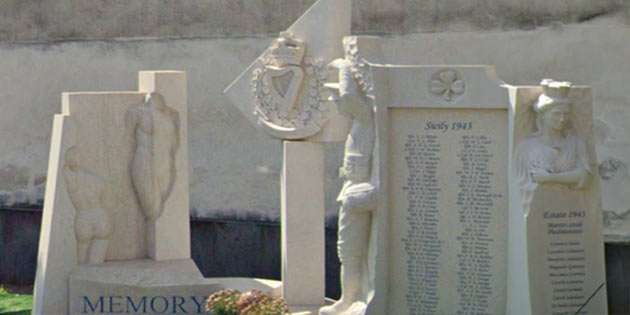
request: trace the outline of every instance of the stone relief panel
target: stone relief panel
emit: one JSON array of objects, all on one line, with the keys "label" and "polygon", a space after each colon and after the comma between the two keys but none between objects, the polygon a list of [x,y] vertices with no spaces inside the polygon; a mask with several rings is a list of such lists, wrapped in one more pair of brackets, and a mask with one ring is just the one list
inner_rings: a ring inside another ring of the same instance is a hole
[{"label": "stone relief panel", "polygon": [[[523,274],[513,277],[509,286],[530,287],[524,292],[510,296],[512,311],[522,308],[518,295],[530,303],[527,312],[533,314],[568,313],[579,313],[600,314],[607,313],[606,298],[603,237],[599,170],[595,162],[591,90],[587,87],[574,86],[569,82],[560,82],[544,79],[539,87],[519,87],[513,99],[515,107],[513,137],[516,145],[513,154],[513,172],[517,185],[510,203],[512,217],[510,223],[511,239],[510,270],[519,272],[526,270]],[[514,219],[522,209],[523,220]]]},{"label": "stone relief panel", "polygon": [[[81,194],[89,192],[102,199],[100,206],[108,215],[111,227],[111,231],[104,261],[132,259],[146,257],[144,212],[136,196],[130,174],[130,167],[135,150],[135,135],[126,129],[124,124],[128,112],[139,104],[143,103],[144,94],[104,94],[69,95],[70,127],[68,134],[72,136],[70,155],[66,158],[62,156],[64,167],[62,179],[69,174],[69,161],[76,160],[80,171],[91,175],[80,176],[95,183],[100,183],[101,188],[96,188],[83,192],[85,183],[78,183]],[[68,189],[73,190],[72,184],[68,184]]]},{"label": "stone relief panel", "polygon": [[279,134],[289,139],[308,137],[319,132],[328,119],[329,108],[326,102],[328,96],[324,88],[324,82],[328,76],[328,72],[323,63],[322,59],[309,55],[305,43],[288,32],[282,32],[280,37],[273,41],[268,52],[258,60],[258,64],[253,70],[251,83],[254,100],[254,112],[259,118],[259,125],[265,129],[271,130],[275,134]]},{"label": "stone relief panel", "polygon": [[630,113],[623,109],[612,110],[604,111],[595,117],[596,144],[598,160],[598,166],[602,189],[602,204],[604,212],[604,223],[607,241],[630,241],[630,174],[628,168],[630,164],[630,127],[628,123],[630,119]]},{"label": "stone relief panel", "polygon": [[76,212],[74,223],[75,236],[77,241],[77,256],[79,264],[97,264],[105,261],[112,228],[110,215],[106,209],[106,204],[105,196],[107,189],[105,181],[91,170],[86,165],[81,163],[80,153],[75,145],[65,151],[63,175],[68,194]]},{"label": "stone relief panel", "polygon": [[126,118],[127,129],[132,131],[134,138],[134,147],[130,170],[133,187],[145,217],[146,221],[154,221],[162,214],[164,203],[172,191],[176,176],[175,159],[175,154],[179,146],[179,116],[178,112],[166,104],[162,95],[155,93],[148,93],[143,103],[130,109]]},{"label": "stone relief panel", "polygon": [[570,82],[556,82],[545,78],[541,83],[543,92],[533,104],[532,109],[535,114],[536,131],[529,136],[519,141],[516,147],[514,159],[515,171],[524,192],[533,191],[539,183],[552,183],[568,185],[572,188],[579,189],[584,187],[591,172],[591,162],[584,141],[577,135],[572,122],[578,116],[570,114],[572,107],[568,94],[572,85]]}]

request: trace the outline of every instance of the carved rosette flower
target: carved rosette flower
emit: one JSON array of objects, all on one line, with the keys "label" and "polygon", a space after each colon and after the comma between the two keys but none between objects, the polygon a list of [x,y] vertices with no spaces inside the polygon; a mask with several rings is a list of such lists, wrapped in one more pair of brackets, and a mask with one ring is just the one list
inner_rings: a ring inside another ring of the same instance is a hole
[{"label": "carved rosette flower", "polygon": [[454,70],[449,69],[445,69],[436,74],[430,82],[429,88],[432,93],[436,95],[441,96],[444,100],[449,101],[453,101],[453,96],[458,96],[463,94],[465,90],[465,84],[463,80],[459,78]]}]

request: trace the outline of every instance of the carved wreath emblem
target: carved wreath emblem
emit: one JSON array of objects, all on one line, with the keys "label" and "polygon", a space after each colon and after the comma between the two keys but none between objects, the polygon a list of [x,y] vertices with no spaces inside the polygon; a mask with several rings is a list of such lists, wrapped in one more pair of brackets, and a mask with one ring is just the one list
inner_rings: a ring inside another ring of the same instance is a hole
[{"label": "carved wreath emblem", "polygon": [[289,34],[282,32],[280,37],[274,41],[265,55],[259,60],[259,64],[253,71],[253,77],[251,82],[254,99],[254,114],[259,117],[259,124],[274,130],[276,134],[280,132],[282,137],[289,138],[299,138],[312,135],[319,131],[324,122],[328,119],[328,112],[327,95],[324,95],[324,82],[327,78],[328,74],[322,60],[314,58],[306,54],[306,45]]},{"label": "carved wreath emblem", "polygon": [[450,69],[445,69],[440,71],[433,75],[431,80],[429,86],[430,91],[434,94],[440,96],[447,101],[453,101],[455,96],[459,96],[463,94],[465,90],[465,83],[458,75],[454,70]]}]

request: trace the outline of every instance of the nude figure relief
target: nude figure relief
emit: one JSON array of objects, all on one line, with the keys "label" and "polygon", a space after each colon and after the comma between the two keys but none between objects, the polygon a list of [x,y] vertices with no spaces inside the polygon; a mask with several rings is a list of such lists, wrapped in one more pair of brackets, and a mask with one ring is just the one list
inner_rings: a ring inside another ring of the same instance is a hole
[{"label": "nude figure relief", "polygon": [[77,255],[79,264],[95,264],[104,262],[112,229],[110,216],[105,207],[104,199],[106,188],[105,182],[96,174],[81,163],[77,149],[74,145],[65,151],[65,163],[63,171],[64,179],[71,202],[75,208],[76,214],[74,223],[75,235],[77,242]]},{"label": "nude figure relief", "polygon": [[164,209],[164,203],[170,195],[174,185],[176,176],[175,155],[179,145],[179,115],[177,111],[167,105],[162,95],[153,92],[147,94],[143,103],[129,110],[126,119],[127,129],[133,133],[135,142],[131,164],[131,174],[132,184],[138,200],[147,222],[153,222],[159,218]]}]

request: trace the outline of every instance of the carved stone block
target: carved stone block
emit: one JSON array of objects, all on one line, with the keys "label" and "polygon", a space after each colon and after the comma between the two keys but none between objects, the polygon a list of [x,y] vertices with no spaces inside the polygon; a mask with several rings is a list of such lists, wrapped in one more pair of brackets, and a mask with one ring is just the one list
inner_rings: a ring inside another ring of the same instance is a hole
[{"label": "carved stone block", "polygon": [[63,93],[62,114],[55,115],[39,252],[39,257],[35,289],[35,313],[68,313],[68,275],[79,264],[96,264],[114,261],[151,258],[155,260],[190,259],[190,247],[186,125],[186,86],[185,73],[174,71],[155,72],[145,71],[139,73],[140,89],[135,92]]}]

